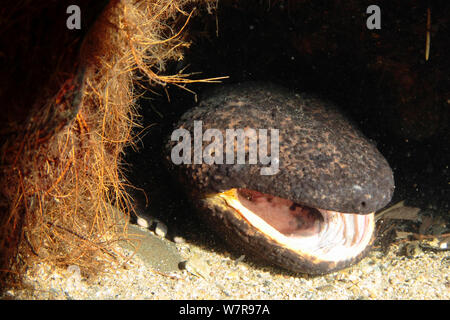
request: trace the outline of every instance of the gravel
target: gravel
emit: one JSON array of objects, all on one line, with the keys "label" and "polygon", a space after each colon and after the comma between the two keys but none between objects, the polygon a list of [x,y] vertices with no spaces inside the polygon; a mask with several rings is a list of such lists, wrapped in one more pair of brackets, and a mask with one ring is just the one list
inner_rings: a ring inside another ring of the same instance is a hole
[{"label": "gravel", "polygon": [[279,269],[253,263],[244,256],[227,252],[215,252],[213,248],[207,248],[183,241],[176,243],[160,238],[176,251],[185,262],[180,264],[181,269],[168,273],[162,273],[152,268],[151,264],[138,254],[134,256],[132,251],[122,247],[117,248],[128,260],[92,278],[84,278],[76,265],[65,269],[53,267],[43,263],[34,265],[25,275],[25,289],[11,289],[6,292],[5,298],[14,299],[421,299],[450,299],[450,256],[449,251],[418,250],[413,257],[404,256],[402,245],[392,244],[386,253],[376,248],[360,263],[350,268],[323,276],[314,277],[289,273]]}]

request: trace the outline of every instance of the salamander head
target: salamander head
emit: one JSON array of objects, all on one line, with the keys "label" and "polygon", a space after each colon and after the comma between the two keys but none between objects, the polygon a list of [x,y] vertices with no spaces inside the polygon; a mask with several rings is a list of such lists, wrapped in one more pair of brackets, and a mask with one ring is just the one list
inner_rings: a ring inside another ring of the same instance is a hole
[{"label": "salamander head", "polygon": [[340,114],[332,104],[304,94],[296,94],[274,85],[257,83],[247,83],[221,87],[203,99],[198,106],[185,113],[178,124],[167,147],[169,155],[169,166],[211,225],[228,240],[248,251],[282,267],[295,271],[310,273],[325,273],[345,267],[360,260],[372,243],[374,232],[374,212],[383,207],[390,201],[394,188],[393,174],[386,160],[372,144]]}]

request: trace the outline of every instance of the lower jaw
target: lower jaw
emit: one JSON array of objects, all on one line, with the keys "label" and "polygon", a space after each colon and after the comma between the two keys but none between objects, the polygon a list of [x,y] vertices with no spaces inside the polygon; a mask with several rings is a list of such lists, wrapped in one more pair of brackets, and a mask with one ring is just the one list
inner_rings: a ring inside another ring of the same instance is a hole
[{"label": "lower jaw", "polygon": [[[367,230],[363,235],[355,248],[350,247],[342,251],[344,255],[340,256],[340,251],[332,248],[327,252],[335,252],[330,254],[319,254],[310,248],[304,248],[297,243],[303,241],[291,241],[284,235],[271,226],[255,214],[249,214],[248,210],[239,200],[239,189],[231,189],[224,192],[211,195],[200,201],[200,206],[211,226],[219,232],[226,241],[231,243],[235,248],[239,248],[240,253],[257,257],[265,261],[291,271],[312,274],[324,274],[345,268],[360,261],[370,249],[374,236],[374,214],[364,215],[364,219]],[[322,212],[326,211],[318,209]]]}]

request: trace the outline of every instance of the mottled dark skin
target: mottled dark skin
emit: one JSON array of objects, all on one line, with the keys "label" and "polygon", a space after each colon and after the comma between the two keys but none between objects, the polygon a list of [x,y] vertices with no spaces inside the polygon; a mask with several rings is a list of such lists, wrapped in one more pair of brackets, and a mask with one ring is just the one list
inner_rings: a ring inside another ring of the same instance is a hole
[{"label": "mottled dark skin", "polygon": [[[169,142],[167,146],[168,164],[206,220],[229,242],[244,249],[251,254],[274,264],[293,271],[314,274],[322,274],[341,269],[359,261],[369,250],[370,244],[358,255],[350,259],[332,262],[326,261],[279,246],[276,242],[248,223],[235,211],[217,198],[207,196],[235,188],[244,188],[291,200],[305,206],[341,212],[364,214],[371,213],[385,206],[391,199],[394,189],[393,173],[386,160],[372,144],[338,112],[332,104],[305,94],[296,94],[275,85],[251,82],[242,84],[224,86],[206,94],[197,107],[193,108],[183,115],[176,127],[182,127],[194,134],[194,120],[202,120],[204,131],[209,128],[220,129],[225,139],[225,128],[279,129],[279,172],[274,175],[261,175],[260,169],[269,165],[252,165],[200,164],[174,165],[170,160],[170,152],[177,142]],[[203,143],[203,147],[209,145],[208,141]]]},{"label": "mottled dark skin", "polygon": [[[264,176],[260,175],[260,168],[268,166],[259,164],[253,165],[206,165],[183,165],[174,167],[191,190],[203,194],[219,192],[232,188],[246,188],[288,199],[312,207],[343,212],[363,214],[373,212],[385,206],[391,199],[394,189],[393,173],[387,162],[374,145],[370,142],[339,113],[332,104],[304,94],[296,94],[274,85],[250,82],[222,87],[207,95],[197,106],[183,115],[177,127],[183,127],[193,133],[193,120],[203,120],[203,131],[209,128],[216,128],[221,130],[225,136],[224,130],[228,128],[274,128],[280,130],[280,170],[277,174]],[[168,145],[169,154],[176,141]]]}]

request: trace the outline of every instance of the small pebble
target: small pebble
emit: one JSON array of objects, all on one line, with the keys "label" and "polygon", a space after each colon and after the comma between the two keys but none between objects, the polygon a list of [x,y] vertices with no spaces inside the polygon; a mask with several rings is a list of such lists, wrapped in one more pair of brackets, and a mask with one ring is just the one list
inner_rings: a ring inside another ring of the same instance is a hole
[{"label": "small pebble", "polygon": [[180,236],[174,236],[173,241],[178,244],[182,244],[186,242],[184,238]]},{"label": "small pebble", "polygon": [[155,234],[161,237],[165,237],[167,235],[168,229],[167,231],[167,226],[163,223],[161,221],[157,221],[155,229]]},{"label": "small pebble", "polygon": [[147,228],[151,227],[150,226],[149,220],[148,222],[147,219],[140,217],[138,217],[137,220],[137,224],[142,227]]}]

